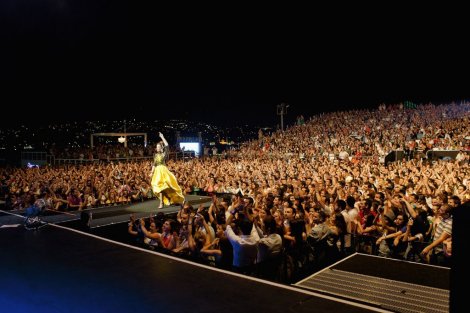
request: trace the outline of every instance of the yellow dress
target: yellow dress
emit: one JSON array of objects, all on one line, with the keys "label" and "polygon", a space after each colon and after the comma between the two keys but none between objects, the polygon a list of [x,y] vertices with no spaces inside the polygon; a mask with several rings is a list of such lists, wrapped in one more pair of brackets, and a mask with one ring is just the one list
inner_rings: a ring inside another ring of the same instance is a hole
[{"label": "yellow dress", "polygon": [[[169,171],[165,164],[165,152],[160,153],[156,153],[154,159],[154,170],[151,182],[152,189],[154,193],[158,197],[161,192],[163,194],[163,201],[164,205],[176,204],[180,204],[184,202],[184,197],[181,189],[174,174]],[[162,199],[158,200],[162,201]]]}]

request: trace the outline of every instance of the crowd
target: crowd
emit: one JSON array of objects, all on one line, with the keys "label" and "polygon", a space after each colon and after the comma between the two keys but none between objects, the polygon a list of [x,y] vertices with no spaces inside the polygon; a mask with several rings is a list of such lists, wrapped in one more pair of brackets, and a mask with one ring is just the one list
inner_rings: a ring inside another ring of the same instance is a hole
[{"label": "crowd", "polygon": [[[155,150],[156,144],[150,144],[144,147],[142,144],[132,143],[128,143],[127,147],[121,144],[114,145],[108,144],[99,144],[91,148],[92,147],[71,148],[59,149],[55,147],[48,148],[48,153],[56,159],[69,160],[96,160],[107,161],[123,159],[134,159],[143,158],[152,159]],[[170,149],[170,153],[180,152],[180,149]]]},{"label": "crowd", "polygon": [[[377,110],[360,110],[317,115],[284,131],[278,131],[269,136],[262,135],[223,156],[168,162],[167,166],[176,176],[185,194],[204,194],[214,196],[210,208],[193,208],[186,202],[173,220],[162,216],[145,220],[130,220],[129,231],[140,244],[223,267],[263,276],[277,272],[281,280],[293,279],[304,267],[323,266],[355,251],[447,266],[451,266],[452,209],[462,203],[470,200],[469,133],[470,104],[454,104],[438,106],[428,104],[409,109],[400,105],[382,106]],[[80,210],[84,208],[127,203],[155,198],[149,184],[150,160],[124,162],[24,169],[0,169],[0,177],[5,188],[8,209],[25,209],[27,194],[42,199],[45,207],[51,210]],[[424,152],[420,154],[410,154],[402,161],[385,164],[384,159],[388,152],[397,149]],[[427,160],[425,151],[436,150],[460,150],[455,159]]]}]

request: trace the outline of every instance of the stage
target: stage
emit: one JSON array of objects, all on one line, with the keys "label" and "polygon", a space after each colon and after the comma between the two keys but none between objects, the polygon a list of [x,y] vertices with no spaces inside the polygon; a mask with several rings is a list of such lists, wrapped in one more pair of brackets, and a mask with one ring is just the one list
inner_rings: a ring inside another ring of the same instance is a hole
[{"label": "stage", "polygon": [[[176,214],[181,207],[180,205],[173,205],[157,209],[160,203],[158,199],[143,202],[139,202],[123,205],[108,206],[102,207],[85,209],[81,211],[61,211],[47,210],[42,214],[41,219],[48,223],[58,224],[75,221],[77,223],[66,223],[70,225],[83,226],[92,228],[125,222],[129,221],[130,214],[134,214],[136,218],[140,218],[154,216],[160,212],[166,215]],[[206,196],[185,195],[185,200],[196,209],[201,204],[205,207],[209,207],[211,203],[212,199]],[[9,223],[9,216],[0,217],[0,225]],[[11,213],[24,216],[25,210],[17,210],[15,211],[7,211]]]},{"label": "stage", "polygon": [[[178,205],[173,205],[157,209],[160,203],[159,200],[149,200],[151,201],[139,202],[125,205],[110,207],[106,207],[91,209],[86,209],[80,212],[80,218],[89,228],[100,227],[129,221],[130,214],[134,214],[135,218],[145,218],[150,216],[154,216],[160,212],[166,215],[176,214],[182,206]],[[196,209],[201,205],[208,208],[213,200],[209,197],[205,196],[185,195],[185,200]]]},{"label": "stage", "polygon": [[[0,276],[2,280],[2,291],[0,295],[0,308],[6,312],[132,312],[136,311],[149,312],[244,312],[249,311],[278,313],[293,312],[297,313],[318,312],[391,312],[379,308],[325,295],[295,287],[268,282],[176,258],[171,256],[105,239],[88,233],[53,224],[49,224],[41,229],[28,231],[20,225],[0,228],[0,246],[2,250],[0,261]],[[11,216],[11,222],[22,223],[22,216]],[[10,215],[1,210],[0,215]]]},{"label": "stage", "polygon": [[[158,210],[158,201],[150,201],[131,205],[100,208],[74,212],[54,212],[43,217],[47,224],[36,230],[26,230],[23,225],[24,217],[18,212],[0,211],[0,276],[2,280],[2,291],[0,295],[0,309],[8,312],[131,312],[135,310],[181,312],[244,312],[248,310],[273,313],[279,312],[449,312],[450,269],[377,257],[357,253],[334,264],[292,285],[280,284],[231,272],[135,246],[127,231],[128,214],[134,213],[138,217],[146,217],[160,212],[171,215],[178,211],[179,205]],[[195,207],[201,203],[207,207],[210,203],[210,197],[187,198]]]}]

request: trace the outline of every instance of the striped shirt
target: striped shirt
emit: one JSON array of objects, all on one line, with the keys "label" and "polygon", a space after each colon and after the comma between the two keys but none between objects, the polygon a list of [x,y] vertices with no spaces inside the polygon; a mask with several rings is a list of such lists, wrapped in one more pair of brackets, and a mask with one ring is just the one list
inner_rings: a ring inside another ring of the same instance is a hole
[{"label": "striped shirt", "polygon": [[[435,231],[433,240],[435,240],[439,239],[444,232],[452,236],[452,218],[451,215],[448,219],[443,219],[436,227],[436,231]],[[439,253],[443,252],[443,245],[442,243],[440,244],[434,248],[434,253]]]}]

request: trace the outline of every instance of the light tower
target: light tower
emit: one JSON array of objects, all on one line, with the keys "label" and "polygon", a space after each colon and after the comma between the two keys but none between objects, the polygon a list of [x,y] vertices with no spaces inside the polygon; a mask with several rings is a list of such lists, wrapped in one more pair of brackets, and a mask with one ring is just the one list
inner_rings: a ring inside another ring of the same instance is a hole
[{"label": "light tower", "polygon": [[283,117],[286,113],[287,115],[287,109],[289,106],[289,105],[283,102],[281,104],[277,105],[277,115],[280,115],[281,117],[281,130],[284,131],[284,126]]}]

